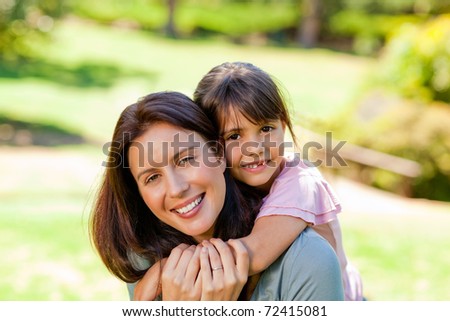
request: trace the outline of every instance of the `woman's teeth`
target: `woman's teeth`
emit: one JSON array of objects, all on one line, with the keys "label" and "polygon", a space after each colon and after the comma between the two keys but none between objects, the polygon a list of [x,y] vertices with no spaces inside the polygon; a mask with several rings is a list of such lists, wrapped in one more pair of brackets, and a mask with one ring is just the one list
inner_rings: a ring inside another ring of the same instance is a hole
[{"label": "woman's teeth", "polygon": [[176,212],[180,214],[184,214],[190,211],[198,205],[202,200],[203,196],[201,196],[195,200],[191,203],[181,208],[175,210]]}]

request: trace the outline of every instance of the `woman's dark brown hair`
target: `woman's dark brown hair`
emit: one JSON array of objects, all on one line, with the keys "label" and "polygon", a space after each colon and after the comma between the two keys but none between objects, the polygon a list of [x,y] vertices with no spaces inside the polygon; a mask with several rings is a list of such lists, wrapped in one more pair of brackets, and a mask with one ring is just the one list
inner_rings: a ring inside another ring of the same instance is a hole
[{"label": "woman's dark brown hair", "polygon": [[[136,103],[129,106],[123,111],[115,127],[104,176],[92,211],[90,229],[92,241],[107,268],[116,276],[126,282],[134,282],[141,278],[146,271],[136,267],[129,255],[136,254],[150,261],[155,262],[168,255],[173,248],[181,243],[195,244],[195,240],[159,220],[149,209],[140,196],[137,185],[130,171],[128,161],[128,151],[133,140],[142,135],[152,124],[164,122],[186,130],[198,132],[208,142],[216,147],[219,155],[223,154],[223,147],[220,142],[218,133],[204,112],[189,98],[181,93],[171,92],[159,92],[147,96]],[[244,200],[227,168],[224,174],[227,187],[224,206],[215,225],[214,237],[219,237],[224,240],[246,236],[250,232],[253,222],[253,213],[258,209],[248,200]]]}]

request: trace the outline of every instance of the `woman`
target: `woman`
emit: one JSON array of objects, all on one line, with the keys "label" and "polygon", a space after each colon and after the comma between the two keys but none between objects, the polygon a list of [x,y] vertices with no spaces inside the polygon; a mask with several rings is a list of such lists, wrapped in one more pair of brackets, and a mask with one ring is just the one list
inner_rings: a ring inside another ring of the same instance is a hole
[{"label": "woman", "polygon": [[[245,202],[223,161],[223,149],[216,131],[205,114],[185,95],[172,92],[163,92],[149,95],[124,110],[115,128],[106,171],[93,212],[91,230],[93,241],[104,263],[113,274],[128,283],[134,282],[144,275],[147,267],[163,258],[168,257],[162,273],[162,299],[204,300],[237,300],[248,274],[248,256],[242,244],[233,239],[247,235],[251,230],[257,198],[247,194]],[[302,233],[289,249],[261,275],[254,293],[242,292],[242,299],[269,300],[339,300],[343,298],[339,267],[335,253],[323,239],[309,229]],[[228,246],[218,239],[229,240]],[[216,238],[209,242],[205,240]]]}]

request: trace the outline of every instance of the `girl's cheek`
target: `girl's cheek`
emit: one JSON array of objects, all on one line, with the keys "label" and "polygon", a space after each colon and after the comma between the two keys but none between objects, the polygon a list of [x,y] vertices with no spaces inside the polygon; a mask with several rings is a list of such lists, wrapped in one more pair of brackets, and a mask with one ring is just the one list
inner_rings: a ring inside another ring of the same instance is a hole
[{"label": "girl's cheek", "polygon": [[236,148],[227,148],[225,154],[227,164],[233,166],[236,161],[238,161],[239,157],[237,157],[239,150]]}]

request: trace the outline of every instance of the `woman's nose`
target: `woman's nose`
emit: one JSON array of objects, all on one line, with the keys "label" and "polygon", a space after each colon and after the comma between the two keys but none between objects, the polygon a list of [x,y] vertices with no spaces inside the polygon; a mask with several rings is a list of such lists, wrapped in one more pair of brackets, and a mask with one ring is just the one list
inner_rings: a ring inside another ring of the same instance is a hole
[{"label": "woman's nose", "polygon": [[181,175],[174,173],[171,175],[169,175],[168,184],[168,193],[171,197],[176,198],[182,197],[185,191],[189,190],[189,184],[187,180]]}]

